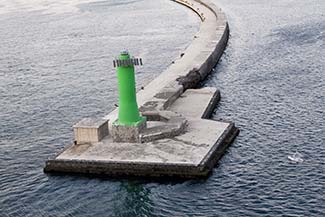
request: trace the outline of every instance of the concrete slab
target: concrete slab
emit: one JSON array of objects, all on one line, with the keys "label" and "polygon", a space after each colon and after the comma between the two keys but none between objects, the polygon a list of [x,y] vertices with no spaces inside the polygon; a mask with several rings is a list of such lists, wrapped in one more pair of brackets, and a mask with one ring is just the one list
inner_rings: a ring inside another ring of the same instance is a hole
[{"label": "concrete slab", "polygon": [[183,115],[191,119],[199,119],[201,118],[206,119],[210,118],[210,115],[218,102],[219,102],[220,98],[220,92],[215,88],[209,87],[201,89],[189,89],[178,98],[178,100],[173,103],[169,109],[175,112]]},{"label": "concrete slab", "polygon": [[[226,148],[237,133],[235,126],[231,123],[219,122],[200,118],[215,98],[216,89],[212,88],[205,88],[197,90],[188,90],[170,107],[170,111],[181,114],[188,119],[188,124],[186,132],[173,138],[169,138],[143,143],[114,143],[112,137],[107,136],[100,142],[73,145],[69,147],[52,160],[47,161],[45,169],[46,172],[68,172],[98,174],[103,174],[113,176],[166,176],[191,177],[198,177],[207,176],[213,167],[215,163],[221,156]],[[155,126],[157,122],[151,123]]]},{"label": "concrete slab", "polygon": [[[188,132],[180,136],[173,138],[163,139],[146,143],[114,143],[112,137],[107,137],[100,142],[91,144],[90,143],[77,145],[72,146],[57,157],[56,160],[78,160],[85,161],[89,160],[111,162],[147,163],[160,164],[187,164],[195,166],[198,166],[199,164],[208,153],[211,148],[229,125],[229,123],[224,123],[207,120],[196,120],[189,123]],[[206,133],[211,131],[214,133]]]}]

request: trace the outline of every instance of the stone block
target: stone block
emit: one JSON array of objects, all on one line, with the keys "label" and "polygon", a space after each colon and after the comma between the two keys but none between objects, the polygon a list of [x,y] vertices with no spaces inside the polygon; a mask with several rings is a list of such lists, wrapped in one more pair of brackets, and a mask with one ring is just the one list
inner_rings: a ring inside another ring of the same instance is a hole
[{"label": "stone block", "polygon": [[74,132],[74,138],[77,144],[88,143],[92,143],[101,141],[103,138],[109,134],[108,125],[108,120],[100,119],[89,118],[85,118],[73,126]]},{"label": "stone block", "polygon": [[148,142],[161,139],[172,138],[181,134],[185,133],[185,130],[187,125],[187,121],[184,117],[179,117],[175,118],[173,117],[171,122],[167,122],[161,125],[145,129],[140,135],[140,139],[141,143]]},{"label": "stone block", "polygon": [[111,132],[113,139],[114,142],[124,142],[135,143],[140,142],[140,134],[146,127],[146,119],[145,121],[141,121],[137,124],[133,126],[120,125],[113,123],[112,128],[112,132]]}]

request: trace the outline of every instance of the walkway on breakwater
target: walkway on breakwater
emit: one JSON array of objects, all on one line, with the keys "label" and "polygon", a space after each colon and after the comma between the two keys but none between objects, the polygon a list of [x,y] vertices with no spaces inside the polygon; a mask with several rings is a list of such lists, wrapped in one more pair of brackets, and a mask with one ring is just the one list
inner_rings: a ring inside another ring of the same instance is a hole
[{"label": "walkway on breakwater", "polygon": [[[177,59],[163,72],[155,79],[136,94],[141,113],[148,118],[148,129],[142,136],[142,143],[115,143],[109,135],[98,142],[90,142],[82,144],[75,144],[68,147],[54,158],[46,161],[45,172],[63,172],[101,174],[113,176],[167,176],[190,177],[203,177],[208,175],[227,147],[239,132],[233,123],[229,123],[207,120],[220,98],[220,92],[214,88],[193,89],[209,74],[221,56],[226,46],[229,35],[228,25],[224,13],[209,0],[173,0],[195,11],[201,20],[200,31],[195,35],[191,44],[178,59]],[[103,118],[104,124],[108,122],[110,132],[118,113],[118,108]]]},{"label": "walkway on breakwater", "polygon": [[[137,102],[140,107],[153,99],[156,94],[167,89],[171,92],[173,87],[175,94],[172,96],[176,99],[185,89],[194,88],[202,81],[206,78],[221,56],[227,44],[229,33],[229,28],[227,23],[225,14],[215,5],[209,0],[199,1],[201,0],[172,0],[195,11],[202,16],[204,20],[201,20],[200,28],[199,32],[195,35],[191,44],[183,53],[184,55],[175,60],[170,66],[155,79],[137,93]],[[117,118],[118,109],[116,109],[104,118],[112,120]]]}]

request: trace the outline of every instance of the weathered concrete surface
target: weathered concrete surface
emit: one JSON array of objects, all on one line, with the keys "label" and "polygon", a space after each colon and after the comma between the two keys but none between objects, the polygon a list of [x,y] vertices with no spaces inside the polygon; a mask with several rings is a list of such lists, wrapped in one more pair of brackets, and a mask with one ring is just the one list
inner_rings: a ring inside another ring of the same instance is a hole
[{"label": "weathered concrete surface", "polygon": [[148,142],[156,140],[165,138],[169,138],[177,136],[185,132],[187,125],[188,122],[185,117],[180,114],[176,114],[175,112],[164,110],[166,111],[148,112],[142,113],[142,115],[146,116],[148,120],[153,120],[155,124],[151,124],[151,126],[149,126],[141,133],[140,138],[140,142]]},{"label": "weathered concrete surface", "polygon": [[133,126],[126,126],[122,125],[114,124],[112,126],[111,134],[114,142],[141,142],[140,139],[140,133],[147,127],[147,123],[146,120],[144,120]]},{"label": "weathered concrete surface", "polygon": [[202,118],[205,119],[209,118],[213,110],[220,99],[220,92],[214,88],[210,87],[206,87],[201,89],[189,89],[176,101],[174,103],[169,109],[175,112],[175,113],[179,113],[183,115],[189,119],[198,119]]},{"label": "weathered concrete surface", "polygon": [[73,125],[74,133],[74,139],[77,144],[79,144],[87,142],[97,142],[99,141],[109,134],[108,127],[108,120],[99,119],[85,118],[78,122],[77,124]]},{"label": "weathered concrete surface", "polygon": [[202,119],[201,116],[205,113],[206,109],[212,100],[216,100],[215,95],[216,90],[213,88],[206,88],[197,90],[188,90],[170,107],[170,111],[180,114],[188,119],[188,125],[185,133],[172,138],[162,139],[144,143],[114,143],[112,137],[105,137],[101,142],[76,145],[72,145],[61,153],[53,160],[49,160],[46,164],[45,171],[50,172],[54,171],[99,174],[104,174],[112,176],[119,175],[144,176],[168,176],[191,177],[198,177],[207,176],[211,170],[216,160],[220,158],[224,150],[230,143],[238,131],[236,129],[233,124]]}]

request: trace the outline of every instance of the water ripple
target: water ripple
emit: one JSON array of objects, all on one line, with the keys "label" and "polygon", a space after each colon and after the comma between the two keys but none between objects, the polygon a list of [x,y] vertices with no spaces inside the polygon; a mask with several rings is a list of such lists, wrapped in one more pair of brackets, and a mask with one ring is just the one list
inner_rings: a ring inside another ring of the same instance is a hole
[{"label": "water ripple", "polygon": [[[72,139],[71,125],[82,117],[102,116],[112,109],[117,97],[115,75],[110,61],[122,47],[127,47],[146,59],[147,63],[138,75],[139,86],[145,84],[170,64],[174,57],[185,48],[197,29],[197,17],[171,2],[162,1],[121,1],[113,1],[82,1],[79,5],[73,1],[64,11],[71,7],[69,13],[56,13],[47,9],[51,2],[43,3],[42,10],[29,12],[32,6],[11,8],[0,6],[0,37],[3,46],[0,50],[0,210],[0,216],[174,216],[325,216],[324,199],[325,174],[324,77],[324,1],[320,0],[303,1],[277,0],[272,1],[262,0],[257,1],[217,0],[226,12],[230,23],[231,35],[228,47],[220,62],[203,86],[214,86],[221,90],[222,100],[214,112],[214,119],[234,121],[242,132],[218,164],[209,178],[204,180],[157,182],[104,179],[91,177],[46,175],[41,171],[45,161]],[[299,163],[293,163],[287,158],[299,152],[303,161]],[[161,18],[172,14],[176,20]],[[54,10],[63,2],[58,1]],[[1,13],[10,9],[10,13]]]}]

